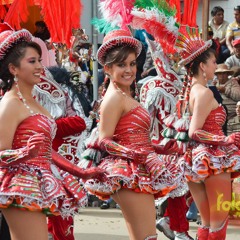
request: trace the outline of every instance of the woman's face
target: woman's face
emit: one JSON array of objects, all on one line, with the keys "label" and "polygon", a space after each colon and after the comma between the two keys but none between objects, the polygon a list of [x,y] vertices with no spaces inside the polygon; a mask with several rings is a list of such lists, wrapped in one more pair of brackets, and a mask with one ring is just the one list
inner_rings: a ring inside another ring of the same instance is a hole
[{"label": "woman's face", "polygon": [[29,46],[26,50],[25,55],[20,61],[20,63],[19,67],[16,67],[16,71],[15,74],[18,78],[19,81],[23,81],[32,85],[36,84],[40,82],[40,75],[42,71],[42,67],[40,55],[38,53],[34,48],[30,47]]},{"label": "woman's face", "polygon": [[109,74],[110,75],[110,79],[114,81],[120,86],[130,86],[135,79],[136,77],[137,68],[136,63],[136,57],[135,53],[130,53],[125,61],[117,63],[115,63],[110,66],[105,66],[105,72]]},{"label": "woman's face", "polygon": [[212,52],[209,58],[205,64],[204,65],[204,70],[206,74],[206,77],[207,81],[210,80],[212,80],[214,77],[215,72],[217,68],[216,58],[214,54]]}]

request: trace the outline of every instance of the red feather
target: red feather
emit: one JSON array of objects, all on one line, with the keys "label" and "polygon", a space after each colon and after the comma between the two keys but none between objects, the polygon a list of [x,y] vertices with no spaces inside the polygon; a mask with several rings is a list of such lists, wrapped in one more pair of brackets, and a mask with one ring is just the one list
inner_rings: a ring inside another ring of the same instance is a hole
[{"label": "red feather", "polygon": [[80,18],[82,9],[82,5],[80,1],[81,0],[55,0],[55,7],[52,7],[52,2],[48,0],[40,0],[40,4],[42,9],[41,12],[47,25],[51,35],[51,38],[52,42],[61,43],[65,43],[69,48],[71,44],[70,39],[72,35],[72,29],[75,28],[80,28]]},{"label": "red feather", "polygon": [[198,0],[184,0],[184,10],[182,23],[183,25],[187,25],[191,27],[195,27],[197,26],[196,22],[196,18],[198,6]]},{"label": "red feather", "polygon": [[4,5],[0,5],[0,18],[2,21],[5,17],[7,13],[7,11]]},{"label": "red feather", "polygon": [[100,2],[104,3],[104,6],[106,10],[107,10],[109,14],[108,15],[110,18],[115,19],[120,16],[121,17],[121,21],[120,28],[128,30],[127,24],[128,25],[129,25],[132,19],[131,11],[134,6],[135,0],[100,0]]},{"label": "red feather", "polygon": [[34,0],[27,0],[29,1],[23,0],[15,0],[12,5],[11,5],[5,18],[4,21],[14,28],[19,29],[21,29],[21,27],[20,23],[22,22],[26,22],[28,18],[29,15],[28,6],[33,6],[34,4]]},{"label": "red feather", "polygon": [[50,32],[51,36],[53,42],[62,43],[66,43],[67,46],[70,47],[70,39],[72,35],[72,28],[80,28],[80,19],[82,7],[80,0],[54,0],[54,8],[52,4],[52,1],[48,0],[15,0],[11,6],[4,20],[6,22],[11,26],[17,29],[21,29],[20,22],[26,22],[28,18],[29,13],[28,6],[33,6],[35,3],[41,7],[41,14],[42,14]]},{"label": "red feather", "polygon": [[188,25],[188,21],[190,17],[190,10],[191,12],[190,7],[190,0],[184,0],[184,11],[182,19],[182,24],[184,25]]},{"label": "red feather", "polygon": [[169,0],[169,5],[171,6],[175,6],[176,8],[176,16],[177,22],[179,22],[180,24],[181,20],[181,5],[180,0]]},{"label": "red feather", "polygon": [[194,0],[192,3],[192,5],[191,18],[190,16],[191,22],[190,20],[189,26],[193,27],[197,27],[197,25],[196,21],[197,17],[196,18],[197,14],[198,4],[198,0]]},{"label": "red feather", "polygon": [[12,4],[14,0],[0,0],[0,5],[5,5]]},{"label": "red feather", "polygon": [[155,22],[157,21],[154,19],[145,21],[141,18],[134,16],[132,23],[132,27],[135,29],[144,29],[150,34],[154,37],[155,41],[159,42],[162,46],[164,52],[167,53],[172,53],[176,51],[175,49],[174,51],[174,46],[177,36],[168,30],[165,25],[159,22]]}]

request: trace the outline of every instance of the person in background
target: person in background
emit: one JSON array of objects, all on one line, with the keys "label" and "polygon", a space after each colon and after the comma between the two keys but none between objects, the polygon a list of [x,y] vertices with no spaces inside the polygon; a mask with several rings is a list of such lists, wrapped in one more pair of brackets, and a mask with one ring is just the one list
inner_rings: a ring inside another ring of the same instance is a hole
[{"label": "person in background", "polygon": [[[227,65],[223,64],[219,64],[216,71],[215,72],[216,77],[217,75],[216,83],[215,83],[217,88],[220,93],[223,100],[222,103],[227,109],[227,121],[231,121],[231,119],[235,117],[235,107],[237,102],[240,101],[240,86],[238,82],[234,79],[232,79],[232,76],[234,72],[230,69],[228,69]],[[229,135],[233,132],[227,126],[227,135]]]},{"label": "person in background", "polygon": [[137,58],[137,67],[136,80],[137,82],[141,79],[145,77],[148,74],[144,73],[146,69],[144,69],[144,64],[145,66],[146,61],[151,61],[151,56],[149,52],[148,54],[148,45],[145,38],[145,34],[149,39],[153,40],[153,37],[143,29],[139,29],[135,31],[135,33],[134,37],[139,40],[142,44],[142,48],[141,52]]},{"label": "person in background", "polygon": [[232,41],[240,38],[240,5],[234,7],[234,13],[235,21],[229,24],[228,29],[227,27],[226,40],[226,44],[230,52],[230,55],[233,55],[234,53],[234,49],[232,43]]},{"label": "person in background", "polygon": [[50,37],[50,33],[45,22],[43,21],[37,21],[35,22],[36,30],[33,35],[35,37],[42,39],[44,41],[48,40],[51,36]]},{"label": "person in background", "polygon": [[239,39],[233,40],[232,44],[233,50],[233,55],[226,59],[225,63],[229,69],[233,68],[234,67],[240,67],[240,37]]},{"label": "person in background", "polygon": [[220,46],[220,50],[217,62],[219,63],[223,63],[230,55],[230,53],[226,45],[226,34],[227,28],[229,24],[228,22],[224,20],[224,10],[223,8],[219,6],[215,6],[211,11],[211,14],[212,18],[209,22],[209,26],[212,28],[213,34],[213,39],[218,40],[221,47]]},{"label": "person in background", "polygon": [[156,71],[152,57],[152,55],[149,48],[148,49],[146,55],[146,59],[144,64],[143,67],[143,71],[141,75],[142,78],[144,78],[148,76],[155,76],[157,75],[157,71]]}]

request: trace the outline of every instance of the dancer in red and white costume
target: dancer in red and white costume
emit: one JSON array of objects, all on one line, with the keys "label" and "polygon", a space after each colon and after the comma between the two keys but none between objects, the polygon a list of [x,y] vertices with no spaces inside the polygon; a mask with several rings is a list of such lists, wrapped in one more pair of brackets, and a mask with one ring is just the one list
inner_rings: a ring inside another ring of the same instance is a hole
[{"label": "dancer in red and white costume", "polygon": [[26,30],[22,30],[15,32],[8,24],[0,24],[0,69],[1,87],[4,93],[1,103],[0,114],[0,154],[1,158],[0,171],[1,187],[0,200],[0,208],[8,223],[12,239],[28,240],[33,239],[48,240],[46,219],[46,215],[61,215],[66,217],[74,215],[79,207],[85,204],[86,200],[86,194],[82,186],[74,176],[86,179],[96,177],[102,179],[105,174],[103,170],[95,168],[84,171],[68,161],[56,152],[52,150],[52,141],[55,135],[56,130],[56,126],[55,122],[50,115],[42,106],[37,103],[32,95],[32,90],[35,84],[40,83],[40,75],[42,71],[41,58],[41,49],[39,45],[31,41],[32,37],[30,33]]}]

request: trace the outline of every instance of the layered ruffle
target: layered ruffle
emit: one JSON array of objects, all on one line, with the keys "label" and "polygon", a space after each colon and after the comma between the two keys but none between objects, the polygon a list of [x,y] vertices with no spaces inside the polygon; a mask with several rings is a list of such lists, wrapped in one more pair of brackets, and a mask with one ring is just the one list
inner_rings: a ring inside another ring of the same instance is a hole
[{"label": "layered ruffle", "polygon": [[183,157],[180,159],[179,163],[181,167],[182,171],[184,171],[187,180],[190,181],[197,182],[204,181],[208,177],[212,175],[216,175],[225,172],[231,173],[235,173],[234,178],[238,175],[237,173],[238,171],[240,176],[240,152],[238,148],[234,145],[226,146],[214,146],[206,144],[202,144],[194,142],[192,142],[190,147]]},{"label": "layered ruffle", "polygon": [[155,198],[159,198],[168,195],[172,197],[181,196],[186,193],[187,189],[186,182],[183,175],[176,163],[176,156],[168,156],[158,155],[155,153],[150,153],[148,158],[152,164],[148,165],[138,164],[127,159],[123,159],[118,157],[109,156],[103,159],[99,167],[107,171],[108,173],[108,180],[105,182],[100,182],[94,179],[88,180],[85,184],[86,189],[91,193],[98,196],[101,199],[108,199],[111,195],[115,193],[122,188],[126,188],[138,192],[153,194]]},{"label": "layered ruffle", "polygon": [[73,216],[77,212],[79,207],[86,206],[87,200],[86,192],[82,184],[74,177],[68,173],[61,170],[55,165],[51,165],[51,170],[37,168],[34,166],[28,165],[8,168],[0,168],[0,175],[1,190],[0,199],[0,208],[7,208],[11,206],[17,207],[24,210],[36,211],[40,211],[47,215],[60,215],[64,217]]}]

